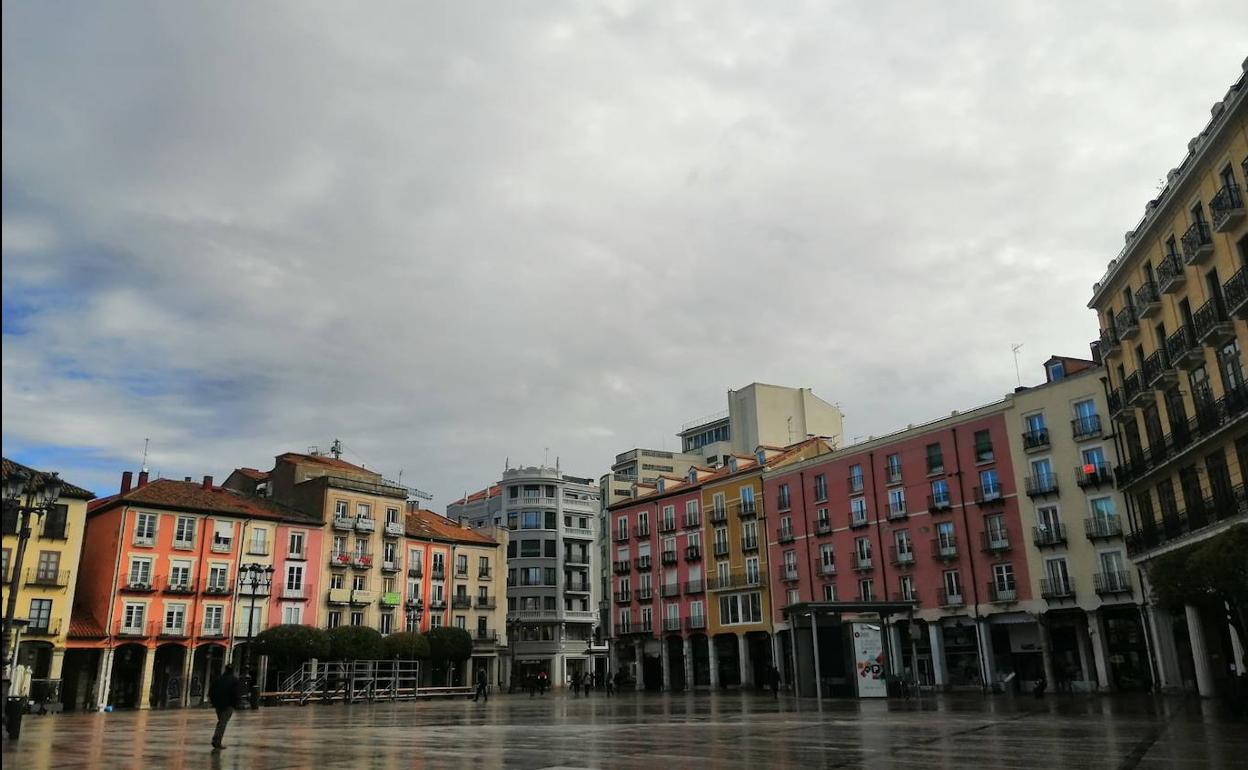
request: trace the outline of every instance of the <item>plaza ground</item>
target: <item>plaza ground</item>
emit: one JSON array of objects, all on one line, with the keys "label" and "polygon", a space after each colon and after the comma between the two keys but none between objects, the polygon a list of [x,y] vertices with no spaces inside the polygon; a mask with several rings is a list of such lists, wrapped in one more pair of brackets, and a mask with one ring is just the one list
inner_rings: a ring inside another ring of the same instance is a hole
[{"label": "plaza ground", "polygon": [[4,745],[3,766],[8,770],[56,768],[431,768],[436,767],[509,768],[803,768],[842,767],[901,768],[1242,768],[1248,753],[1248,724],[1227,718],[1214,703],[1140,696],[1019,698],[1006,696],[930,696],[912,701],[825,701],[821,709],[811,700],[744,694],[659,695],[630,693],[616,697],[501,695],[483,705],[461,700],[345,705],[288,706],[238,712],[229,728],[226,750],[214,755],[209,746],[215,716],[208,709],[27,716],[20,741]]}]

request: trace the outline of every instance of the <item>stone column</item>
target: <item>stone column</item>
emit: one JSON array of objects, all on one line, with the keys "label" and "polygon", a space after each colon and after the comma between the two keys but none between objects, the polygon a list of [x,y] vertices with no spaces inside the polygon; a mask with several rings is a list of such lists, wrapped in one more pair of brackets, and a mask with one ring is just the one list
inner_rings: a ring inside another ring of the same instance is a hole
[{"label": "stone column", "polygon": [[1086,623],[1076,623],[1076,633],[1079,650],[1081,677],[1083,681],[1093,688],[1095,687],[1095,677],[1092,664],[1092,647]]},{"label": "stone column", "polygon": [[686,691],[691,691],[695,688],[693,662],[692,639],[686,636],[682,642],[683,657],[682,657],[685,686]]},{"label": "stone column", "polygon": [[1148,625],[1152,638],[1156,667],[1159,680],[1157,686],[1159,690],[1172,692],[1183,688],[1174,641],[1173,619],[1167,611],[1149,605],[1146,609],[1148,617]]},{"label": "stone column", "polygon": [[811,619],[812,641],[812,654],[814,665],[816,688],[815,686],[817,701],[821,702],[822,693],[821,659],[820,648],[818,638],[818,631],[817,614],[812,612]]},{"label": "stone column", "polygon": [[888,636],[889,640],[887,670],[896,676],[904,676],[904,659],[901,629],[895,621],[889,624]]},{"label": "stone column", "polygon": [[635,691],[642,691],[644,688],[644,640],[640,639],[636,642],[635,651],[636,670],[635,683]]},{"label": "stone column", "polygon": [[1097,608],[1087,615],[1088,628],[1092,649],[1098,690],[1107,692],[1113,690],[1108,649],[1108,642],[1102,610]]},{"label": "stone column", "polygon": [[997,681],[997,675],[995,660],[995,656],[992,644],[991,631],[991,624],[987,618],[980,618],[977,622],[977,640],[985,686],[991,686]]},{"label": "stone column", "polygon": [[1051,635],[1048,620],[1042,616],[1037,619],[1041,649],[1044,676],[1049,688],[1056,688],[1056,673],[1054,664]]},{"label": "stone column", "polygon": [[661,640],[661,653],[662,683],[661,685],[662,691],[667,692],[671,691],[671,666],[669,645],[668,640],[665,638]]},{"label": "stone column", "polygon": [[1203,697],[1212,697],[1216,695],[1212,673],[1209,664],[1209,657],[1199,610],[1193,605],[1187,604],[1185,610],[1197,684],[1198,694]]},{"label": "stone column", "polygon": [[109,698],[114,651],[111,647],[101,650],[99,662],[93,706],[97,710],[102,710],[108,703]]},{"label": "stone column", "polygon": [[934,683],[936,687],[942,688],[948,685],[947,669],[944,649],[943,630],[939,622],[933,622],[928,625]]},{"label": "stone column", "polygon": [[746,635],[743,633],[737,635],[738,649],[739,677],[740,687],[743,689],[750,687],[750,668],[749,647]]},{"label": "stone column", "polygon": [[193,675],[194,653],[194,648],[186,647],[185,657],[182,674],[182,686],[180,692],[180,698],[179,705],[184,708],[190,705],[190,700],[191,680]]},{"label": "stone column", "polygon": [[139,688],[139,693],[140,699],[138,707],[141,710],[151,709],[151,686],[154,668],[156,648],[145,648],[145,654],[144,663]]},{"label": "stone column", "polygon": [[52,653],[50,662],[49,679],[56,680],[62,679],[63,663],[65,653],[65,649],[55,649]]},{"label": "stone column", "polygon": [[778,631],[771,633],[771,642],[772,662],[771,664],[777,673],[781,688],[786,685],[781,646]]},{"label": "stone column", "polygon": [[717,690],[720,686],[719,667],[718,654],[714,636],[708,636],[708,648],[710,675],[710,686],[712,690]]}]

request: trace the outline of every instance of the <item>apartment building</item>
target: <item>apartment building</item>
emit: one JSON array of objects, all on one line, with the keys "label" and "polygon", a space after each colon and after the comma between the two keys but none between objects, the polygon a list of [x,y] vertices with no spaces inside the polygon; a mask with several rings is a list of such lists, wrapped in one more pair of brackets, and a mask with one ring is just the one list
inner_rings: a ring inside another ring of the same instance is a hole
[{"label": "apartment building", "polygon": [[595,532],[600,505],[598,485],[591,479],[567,475],[556,467],[532,466],[505,469],[500,482],[447,506],[447,519],[474,527],[505,527],[510,533],[507,549],[507,632],[509,658],[504,661],[508,682],[545,671],[554,686],[564,687],[570,677],[590,670],[606,673],[606,650],[594,636],[598,625]]},{"label": "apartment building", "polygon": [[742,388],[727,391],[727,410],[685,424],[678,433],[684,453],[701,455],[705,464],[716,467],[725,463],[732,454],[751,454],[756,446],[788,446],[811,437],[822,437],[837,441],[842,435],[843,415],[838,407],[819,398],[808,388],[794,388],[755,382]]},{"label": "apartment building", "polygon": [[[1109,385],[1108,409],[1122,462],[1116,469],[1116,482],[1125,496],[1130,530],[1126,548],[1145,578],[1152,559],[1207,539],[1248,520],[1248,501],[1243,488],[1248,475],[1248,397],[1242,359],[1248,313],[1248,223],[1243,202],[1248,171],[1248,76],[1242,73],[1223,98],[1213,105],[1209,122],[1189,143],[1183,160],[1167,173],[1165,187],[1146,205],[1144,216],[1126,235],[1124,247],[1093,288],[1089,307],[1097,313],[1101,333],[1094,346],[1104,362]],[[1238,639],[1217,608],[1202,607],[1195,597],[1178,618],[1150,604],[1146,610],[1160,688],[1192,690],[1206,696],[1229,691],[1244,640]]]},{"label": "apartment building", "polygon": [[[273,622],[304,622],[304,605],[318,588],[319,572],[304,565],[314,558],[321,521],[296,509],[214,485],[210,475],[201,481],[161,479],[149,481],[148,472],[141,472],[134,487],[131,472],[125,472],[117,494],[92,501],[88,507],[75,602],[68,634],[64,682],[67,705],[72,708],[185,706],[205,698],[207,684],[230,658],[243,663],[247,641]],[[256,585],[247,579],[248,567],[271,570],[272,583]]]},{"label": "apartment building", "polygon": [[[21,575],[12,575],[18,547],[20,519],[16,510],[6,505],[3,512],[3,560],[0,570],[3,576],[3,590],[0,605],[7,608],[12,577],[17,577],[16,618],[26,620],[15,632],[12,642],[15,646],[15,662],[29,673],[29,695],[37,701],[60,703],[65,694],[61,691],[63,666],[86,520],[87,501],[94,497],[93,492],[63,481],[60,494],[45,517],[32,519]],[[3,458],[3,478],[40,478],[46,473]]]}]

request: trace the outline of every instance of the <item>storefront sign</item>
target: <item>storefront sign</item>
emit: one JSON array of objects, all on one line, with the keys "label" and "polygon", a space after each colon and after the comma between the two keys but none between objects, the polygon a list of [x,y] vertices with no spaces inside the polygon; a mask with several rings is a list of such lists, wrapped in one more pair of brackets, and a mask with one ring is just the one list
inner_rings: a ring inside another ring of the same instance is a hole
[{"label": "storefront sign", "polygon": [[852,631],[857,691],[859,697],[887,697],[887,691],[885,679],[886,667],[886,656],[883,649],[883,639],[880,625],[865,623],[855,623],[851,625]]}]

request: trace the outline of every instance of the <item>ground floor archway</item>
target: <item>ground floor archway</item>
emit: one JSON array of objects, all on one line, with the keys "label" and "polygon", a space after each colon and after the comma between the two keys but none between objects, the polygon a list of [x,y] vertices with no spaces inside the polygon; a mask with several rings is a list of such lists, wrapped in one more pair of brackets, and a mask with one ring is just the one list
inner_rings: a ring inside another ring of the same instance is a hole
[{"label": "ground floor archway", "polygon": [[141,683],[147,655],[154,653],[140,644],[124,644],[114,650],[107,703],[117,708],[137,708],[141,701]]}]

